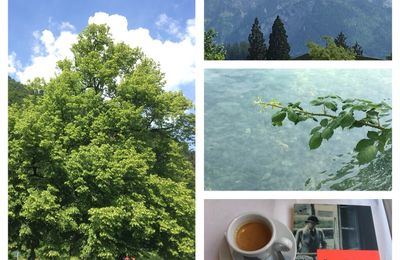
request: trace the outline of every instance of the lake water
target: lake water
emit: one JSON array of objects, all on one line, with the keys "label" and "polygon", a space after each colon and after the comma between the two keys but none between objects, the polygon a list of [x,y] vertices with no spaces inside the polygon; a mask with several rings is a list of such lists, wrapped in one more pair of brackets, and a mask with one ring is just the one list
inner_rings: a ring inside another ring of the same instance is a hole
[{"label": "lake water", "polygon": [[348,190],[391,190],[391,146],[369,165],[360,166],[356,163],[353,150],[358,141],[366,137],[367,128],[355,128],[351,130],[336,129],[335,133],[329,141],[324,140],[321,146],[315,150],[310,150],[308,146],[310,130],[319,124],[310,120],[295,125],[285,119],[283,127],[274,127],[271,123],[271,115],[275,111],[261,112],[254,102],[258,96],[267,101],[275,98],[283,103],[301,101],[304,109],[317,111],[308,105],[311,100],[317,97],[335,94],[345,98],[364,98],[376,102],[385,101],[391,105],[391,70],[349,70],[315,69],[307,70],[279,69],[236,70],[230,69],[207,69],[205,73],[205,190],[212,190]]}]

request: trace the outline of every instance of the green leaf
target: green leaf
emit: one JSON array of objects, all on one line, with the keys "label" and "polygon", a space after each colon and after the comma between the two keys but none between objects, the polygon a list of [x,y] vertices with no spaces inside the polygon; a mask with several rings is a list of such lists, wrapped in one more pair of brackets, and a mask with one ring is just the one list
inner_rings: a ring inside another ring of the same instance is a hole
[{"label": "green leaf", "polygon": [[289,110],[288,113],[288,119],[293,122],[295,123],[299,122],[298,121],[299,116],[294,112],[291,110]]},{"label": "green leaf", "polygon": [[366,113],[370,116],[377,116],[380,114],[378,112],[374,110],[371,110]]},{"label": "green leaf", "polygon": [[378,144],[377,149],[380,150],[378,151],[383,153],[384,152],[385,144],[385,143],[380,141]]},{"label": "green leaf", "polygon": [[329,109],[335,112],[337,111],[337,105],[333,102],[328,102],[330,101],[324,103],[324,105]]},{"label": "green leaf", "polygon": [[383,129],[382,131],[381,138],[383,138],[387,140],[387,139],[391,138],[392,134],[392,130],[391,128],[389,129]]},{"label": "green leaf", "polygon": [[277,121],[279,122],[273,122],[272,125],[275,126],[282,126],[283,125],[282,121]]},{"label": "green leaf", "polygon": [[369,162],[376,158],[377,152],[378,152],[378,148],[377,147],[373,145],[369,145],[360,150],[360,151],[357,156],[358,161],[360,164],[364,164]]},{"label": "green leaf", "polygon": [[316,149],[321,145],[323,139],[322,138],[321,133],[317,132],[315,133],[314,133],[310,139],[309,143],[309,147],[311,150]]},{"label": "green leaf", "polygon": [[285,119],[286,115],[286,112],[282,111],[280,111],[278,112],[273,115],[272,116],[272,123],[276,123],[274,124],[281,122]]},{"label": "green leaf", "polygon": [[365,148],[374,144],[374,140],[368,139],[363,139],[359,141],[356,146],[354,150],[358,152],[359,152]]},{"label": "green leaf", "polygon": [[297,108],[301,108],[300,107],[301,102],[297,102],[293,104],[293,107]]},{"label": "green leaf", "polygon": [[323,127],[326,127],[329,121],[328,119],[324,119],[320,121],[320,125]]},{"label": "green leaf", "polygon": [[328,127],[323,130],[321,135],[322,137],[323,138],[327,140],[331,138],[334,132],[334,130],[332,128]]},{"label": "green leaf", "polygon": [[313,128],[310,133],[310,135],[312,135],[318,131],[323,127],[320,126],[316,126],[318,127]]},{"label": "green leaf", "polygon": [[365,111],[370,107],[368,105],[364,105],[360,104],[358,105],[354,105],[352,106],[352,110]]},{"label": "green leaf", "polygon": [[298,120],[298,122],[302,121],[306,121],[308,118],[308,117],[301,115],[299,115]]},{"label": "green leaf", "polygon": [[372,131],[368,131],[367,136],[369,138],[374,140],[378,140],[379,139],[379,135],[378,132]]},{"label": "green leaf", "polygon": [[344,114],[341,118],[340,126],[342,126],[342,128],[350,127],[355,121],[355,120],[352,113],[350,112],[348,112]]},{"label": "green leaf", "polygon": [[319,106],[323,104],[324,104],[324,102],[320,100],[316,99],[317,100],[313,100],[309,103],[314,106]]},{"label": "green leaf", "polygon": [[350,103],[354,102],[354,99],[347,99],[342,102],[344,103]]},{"label": "green leaf", "polygon": [[359,127],[357,128],[362,127],[365,125],[360,121],[355,121],[352,126],[353,127]]},{"label": "green leaf", "polygon": [[340,122],[341,118],[335,118],[334,120],[333,118],[329,124],[329,128],[330,127],[333,129],[335,129],[339,127],[340,126]]}]

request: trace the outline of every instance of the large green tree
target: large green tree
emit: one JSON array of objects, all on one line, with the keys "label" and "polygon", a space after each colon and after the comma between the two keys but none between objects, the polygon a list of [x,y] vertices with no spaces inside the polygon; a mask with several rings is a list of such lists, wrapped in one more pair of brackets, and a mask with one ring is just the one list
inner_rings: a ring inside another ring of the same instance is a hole
[{"label": "large green tree", "polygon": [[269,45],[267,55],[267,59],[270,60],[289,60],[290,58],[290,47],[287,38],[288,38],[284,25],[279,16],[278,15],[274,22],[272,27],[272,31],[269,37]]},{"label": "large green tree", "polygon": [[91,24],[79,35],[77,43],[71,48],[75,58],[58,62],[59,74],[47,83],[37,79],[26,86],[31,92],[21,102],[10,102],[9,113],[9,252],[18,251],[29,259],[56,259],[76,256],[85,259],[115,259],[128,254],[145,258],[155,254],[167,259],[194,259],[194,172],[190,148],[194,133],[194,114],[186,112],[192,108],[192,103],[179,92],[168,92],[164,90],[164,76],[156,62],[145,56],[139,48],[131,48],[125,44],[112,42],[108,26]]},{"label": "large green tree", "polygon": [[207,60],[224,60],[226,51],[225,52],[224,46],[215,42],[215,38],[217,37],[217,33],[214,29],[210,29],[204,33],[204,59]]},{"label": "large green tree", "polygon": [[259,24],[258,18],[256,17],[252,26],[251,32],[248,37],[249,44],[248,53],[248,57],[246,57],[250,60],[264,60],[266,59],[267,49],[262,31],[261,32],[261,27]]}]

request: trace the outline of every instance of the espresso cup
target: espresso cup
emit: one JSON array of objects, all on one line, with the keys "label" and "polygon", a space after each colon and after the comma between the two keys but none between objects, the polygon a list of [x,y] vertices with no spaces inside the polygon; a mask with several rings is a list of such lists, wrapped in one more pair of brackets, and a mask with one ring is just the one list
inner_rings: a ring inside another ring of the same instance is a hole
[{"label": "espresso cup", "polygon": [[[229,245],[235,253],[235,255],[240,256],[244,259],[264,260],[277,259],[277,255],[279,251],[290,251],[294,245],[290,239],[286,237],[278,237],[276,227],[272,220],[258,213],[251,212],[249,213],[245,213],[232,220],[228,227],[226,234],[226,238]],[[238,234],[240,239],[239,231],[241,232],[249,226],[253,229],[258,227],[261,228],[266,229],[266,231],[254,231],[254,237],[250,230],[244,232],[251,232],[245,236],[248,241],[248,248],[259,248],[252,250],[246,250],[241,242],[238,243]],[[265,234],[266,238],[259,238]],[[258,241],[251,241],[253,237]],[[252,226],[255,222],[257,225]]]}]

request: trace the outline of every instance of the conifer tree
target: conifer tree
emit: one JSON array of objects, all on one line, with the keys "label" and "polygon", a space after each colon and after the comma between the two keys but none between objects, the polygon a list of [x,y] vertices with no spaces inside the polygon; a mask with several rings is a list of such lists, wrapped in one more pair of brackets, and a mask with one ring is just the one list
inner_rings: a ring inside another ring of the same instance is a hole
[{"label": "conifer tree", "polygon": [[250,46],[248,50],[248,59],[251,60],[262,60],[266,59],[267,48],[266,46],[264,37],[259,24],[258,18],[256,17],[254,22],[252,26],[251,32],[248,37],[249,42]]},{"label": "conifer tree", "polygon": [[361,45],[359,45],[357,41],[356,42],[352,47],[352,48],[356,54],[356,55],[361,56],[363,55],[363,49]]},{"label": "conifer tree", "polygon": [[334,41],[337,46],[340,47],[344,47],[342,48],[347,49],[349,48],[346,42],[347,38],[344,34],[343,32],[340,32],[337,37],[336,37]]},{"label": "conifer tree", "polygon": [[270,60],[286,60],[290,59],[290,47],[287,40],[287,36],[286,31],[282,22],[279,16],[277,16],[272,27],[272,31],[269,38],[269,47],[267,55],[267,59]]}]

